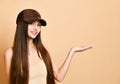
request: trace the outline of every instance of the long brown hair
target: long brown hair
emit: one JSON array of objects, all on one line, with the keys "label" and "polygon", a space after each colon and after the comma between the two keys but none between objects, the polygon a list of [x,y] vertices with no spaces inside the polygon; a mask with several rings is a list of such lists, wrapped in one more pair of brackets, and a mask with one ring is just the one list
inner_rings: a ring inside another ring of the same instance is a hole
[{"label": "long brown hair", "polygon": [[[28,44],[27,40],[28,42],[27,38],[28,38],[27,34],[28,28],[27,28],[29,23],[26,22],[21,20],[22,15],[21,17],[21,15],[23,11],[18,15],[17,21],[17,26],[14,40],[13,49],[13,56],[11,62],[10,74],[10,78],[9,83],[12,84],[28,84],[29,82],[29,72],[28,57],[28,45],[27,42]],[[33,42],[36,47],[38,54],[38,56],[40,56],[39,53],[41,53],[41,55],[46,66],[47,72],[47,84],[55,84],[54,76],[53,71],[52,65],[49,53],[48,52],[44,46],[43,45],[41,39],[41,31],[35,39],[33,39]],[[20,21],[18,21],[19,17],[20,19]]]}]

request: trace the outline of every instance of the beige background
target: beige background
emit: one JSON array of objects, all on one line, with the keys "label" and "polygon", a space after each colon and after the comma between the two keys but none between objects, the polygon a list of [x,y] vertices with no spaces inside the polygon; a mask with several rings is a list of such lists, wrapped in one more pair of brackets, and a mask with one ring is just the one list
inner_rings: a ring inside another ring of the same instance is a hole
[{"label": "beige background", "polygon": [[12,42],[13,42],[16,25],[15,22],[17,14],[22,10],[28,8],[32,8],[38,10],[41,14],[44,19],[46,19],[47,23],[48,23],[47,27],[43,28],[42,31],[42,38],[44,43],[48,49],[55,61],[58,67],[59,66],[60,66],[66,57],[68,52],[72,46],[79,45],[90,45],[94,44],[94,48],[91,49],[87,51],[74,54],[69,70],[65,78],[61,84],[120,84],[120,30],[120,1],[118,0],[10,0],[2,0],[0,3],[0,84],[6,84],[5,74],[4,63],[4,53],[6,49],[12,46]]}]

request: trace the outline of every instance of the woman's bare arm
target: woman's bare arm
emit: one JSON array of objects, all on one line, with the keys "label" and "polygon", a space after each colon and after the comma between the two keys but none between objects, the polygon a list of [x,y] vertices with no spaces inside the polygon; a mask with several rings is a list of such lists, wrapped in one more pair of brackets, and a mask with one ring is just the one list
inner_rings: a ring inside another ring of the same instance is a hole
[{"label": "woman's bare arm", "polygon": [[60,68],[57,68],[53,60],[52,61],[53,68],[55,79],[60,82],[63,80],[69,68],[70,64],[71,61],[74,53],[77,52],[81,52],[86,50],[92,48],[92,46],[77,46],[73,47],[69,52],[68,55],[65,60],[63,64],[62,64]]},{"label": "woman's bare arm", "polygon": [[9,81],[9,78],[10,68],[12,55],[13,53],[12,52],[12,48],[9,48],[5,53],[4,59],[5,63],[6,76],[8,81]]}]

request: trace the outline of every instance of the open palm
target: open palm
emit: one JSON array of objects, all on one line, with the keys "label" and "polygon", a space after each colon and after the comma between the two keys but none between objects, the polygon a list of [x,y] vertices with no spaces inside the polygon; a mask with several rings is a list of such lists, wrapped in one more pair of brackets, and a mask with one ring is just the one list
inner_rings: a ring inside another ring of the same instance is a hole
[{"label": "open palm", "polygon": [[72,49],[72,51],[77,52],[79,52],[87,50],[93,47],[89,45],[90,46],[74,46]]}]

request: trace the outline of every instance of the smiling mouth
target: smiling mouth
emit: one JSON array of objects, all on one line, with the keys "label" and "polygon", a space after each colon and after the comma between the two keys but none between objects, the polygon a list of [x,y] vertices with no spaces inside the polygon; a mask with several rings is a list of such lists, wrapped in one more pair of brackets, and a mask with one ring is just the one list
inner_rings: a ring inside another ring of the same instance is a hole
[{"label": "smiling mouth", "polygon": [[33,35],[37,35],[39,33],[35,31],[31,31],[31,32]]}]

